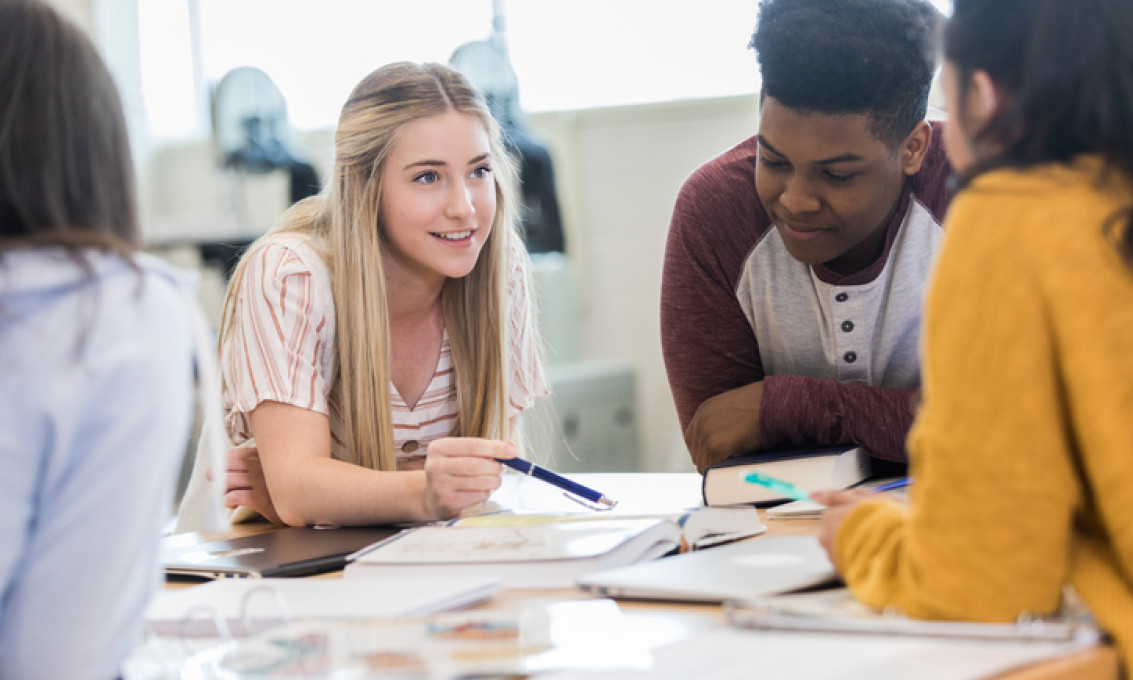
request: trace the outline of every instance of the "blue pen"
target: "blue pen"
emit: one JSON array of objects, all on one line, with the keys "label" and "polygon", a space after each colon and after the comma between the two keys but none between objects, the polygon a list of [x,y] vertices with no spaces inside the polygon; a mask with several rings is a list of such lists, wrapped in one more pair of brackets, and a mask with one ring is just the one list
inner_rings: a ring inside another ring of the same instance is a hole
[{"label": "blue pen", "polygon": [[911,477],[906,477],[883,485],[873,490],[876,492],[881,492],[903,488],[911,484],[913,480]]},{"label": "blue pen", "polygon": [[813,500],[807,491],[795,485],[785,481],[756,472],[752,472],[743,477],[746,482],[760,485],[794,500],[807,501]]},{"label": "blue pen", "polygon": [[617,503],[599,492],[583,485],[568,479],[552,471],[517,457],[509,459],[496,459],[501,463],[528,476],[534,477],[553,485],[569,493],[580,497],[597,505],[592,509],[605,510],[612,509]]}]

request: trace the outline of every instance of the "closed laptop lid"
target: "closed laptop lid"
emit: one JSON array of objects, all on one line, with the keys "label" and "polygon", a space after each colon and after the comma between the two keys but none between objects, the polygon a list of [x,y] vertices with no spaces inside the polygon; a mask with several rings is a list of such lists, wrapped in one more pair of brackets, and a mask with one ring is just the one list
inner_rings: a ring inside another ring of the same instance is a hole
[{"label": "closed laptop lid", "polygon": [[182,546],[175,546],[175,537],[167,539],[162,551],[162,561],[166,575],[207,579],[234,577],[278,577],[301,576],[344,568],[346,556],[362,548],[396,534],[401,529],[394,527],[352,527],[334,528],[284,527],[261,534]]},{"label": "closed laptop lid", "polygon": [[834,582],[837,577],[833,566],[816,539],[810,537],[784,536],[759,538],[660,559],[649,562],[588,574],[578,579],[578,587],[602,596],[615,598],[718,603],[730,599],[745,599],[795,590]]}]

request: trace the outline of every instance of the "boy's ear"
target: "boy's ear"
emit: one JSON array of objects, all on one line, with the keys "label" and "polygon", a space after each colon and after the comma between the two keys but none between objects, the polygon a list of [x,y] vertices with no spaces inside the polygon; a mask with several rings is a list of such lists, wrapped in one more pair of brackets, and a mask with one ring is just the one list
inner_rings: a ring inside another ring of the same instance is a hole
[{"label": "boy's ear", "polygon": [[906,175],[912,175],[920,171],[932,139],[932,127],[925,121],[920,121],[901,144],[898,150],[898,154],[902,172]]}]

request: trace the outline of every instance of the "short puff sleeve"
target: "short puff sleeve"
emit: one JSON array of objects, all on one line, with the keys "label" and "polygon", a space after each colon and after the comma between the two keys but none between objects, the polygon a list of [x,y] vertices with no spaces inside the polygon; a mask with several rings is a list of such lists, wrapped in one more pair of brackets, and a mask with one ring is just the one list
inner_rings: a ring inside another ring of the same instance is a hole
[{"label": "short puff sleeve", "polygon": [[269,400],[327,414],[332,364],[333,332],[333,300],[329,298],[329,278],[322,262],[300,238],[268,242],[251,253],[238,289],[231,326],[224,338],[221,350],[221,369],[228,430],[235,443],[240,444],[253,437],[248,415],[261,403]]}]

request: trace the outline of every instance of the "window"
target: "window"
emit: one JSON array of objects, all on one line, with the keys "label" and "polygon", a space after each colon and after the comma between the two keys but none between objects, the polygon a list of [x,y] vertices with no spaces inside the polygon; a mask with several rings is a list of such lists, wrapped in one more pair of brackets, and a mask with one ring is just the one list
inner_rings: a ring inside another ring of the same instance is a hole
[{"label": "window", "polygon": [[[492,0],[433,0],[428,3],[367,0],[138,0],[142,87],[151,137],[156,140],[206,135],[208,91],[228,70],[240,66],[258,66],[270,75],[287,99],[292,126],[301,129],[332,127],[351,88],[364,75],[384,63],[401,60],[445,62],[460,43],[487,38],[492,26]],[[757,0],[700,0],[696,2],[658,3],[653,0],[515,0],[505,3],[507,42],[520,87],[522,107],[530,111],[558,110],[753,93],[759,87],[754,55],[747,47],[757,12]],[[932,0],[946,12],[950,0]]]}]

